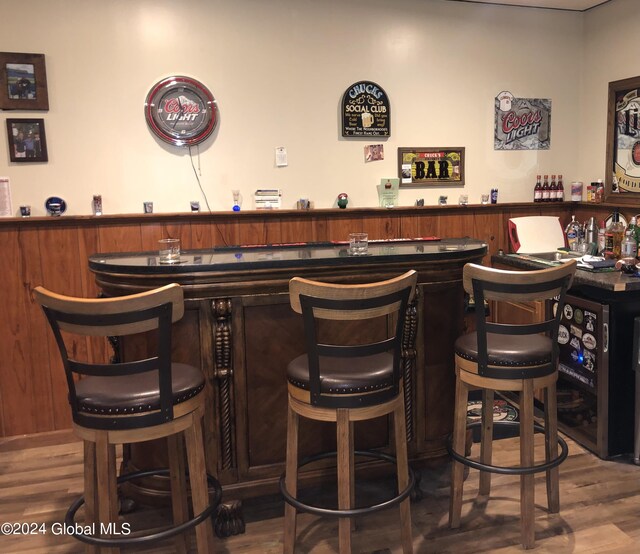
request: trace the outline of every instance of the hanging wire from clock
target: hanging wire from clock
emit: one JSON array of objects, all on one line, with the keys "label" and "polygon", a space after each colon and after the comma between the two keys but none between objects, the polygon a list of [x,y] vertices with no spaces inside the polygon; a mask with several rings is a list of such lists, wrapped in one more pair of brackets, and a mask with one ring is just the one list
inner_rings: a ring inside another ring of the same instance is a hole
[{"label": "hanging wire from clock", "polygon": [[195,166],[193,157],[192,146],[189,146],[189,154],[191,163],[197,182],[205,201],[208,211],[211,212],[211,209],[205,192],[202,186],[200,178],[201,174],[199,145],[196,145],[196,149],[198,165],[197,171]]}]

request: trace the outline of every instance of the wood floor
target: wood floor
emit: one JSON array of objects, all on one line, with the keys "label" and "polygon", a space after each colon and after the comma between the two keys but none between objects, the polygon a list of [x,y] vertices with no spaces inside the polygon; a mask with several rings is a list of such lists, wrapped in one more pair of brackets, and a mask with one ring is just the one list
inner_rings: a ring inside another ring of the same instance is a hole
[{"label": "wood floor", "polygon": [[[570,456],[560,467],[561,497],[561,513],[556,515],[547,514],[544,477],[536,477],[536,553],[640,553],[640,468],[630,463],[629,458],[604,462],[569,440]],[[82,546],[69,536],[52,534],[52,523],[61,521],[71,500],[82,492],[82,447],[68,432],[57,433],[16,438],[0,439],[0,522],[32,522],[46,526],[46,533],[27,536],[0,536],[0,554],[19,553],[46,554],[83,552]],[[424,499],[412,505],[414,547],[415,553],[499,553],[522,552],[519,542],[519,483],[516,477],[494,475],[492,493],[488,501],[477,498],[478,471],[472,470],[465,484],[462,527],[454,532],[447,527],[448,495],[448,467],[424,471],[421,483]],[[217,553],[265,554],[281,552],[283,502],[275,496],[245,503],[246,534],[216,541]],[[359,519],[354,537],[354,553],[383,554],[399,552],[398,510],[393,509]],[[304,515],[299,516],[297,552],[322,554],[337,552],[337,521]],[[516,439],[503,439],[494,444],[495,459],[507,464],[516,462],[518,455]],[[133,530],[157,523],[164,514],[145,508],[130,517]],[[170,543],[145,549],[123,549],[123,552],[170,553],[174,550]],[[542,451],[542,441],[537,447],[538,456]]]}]

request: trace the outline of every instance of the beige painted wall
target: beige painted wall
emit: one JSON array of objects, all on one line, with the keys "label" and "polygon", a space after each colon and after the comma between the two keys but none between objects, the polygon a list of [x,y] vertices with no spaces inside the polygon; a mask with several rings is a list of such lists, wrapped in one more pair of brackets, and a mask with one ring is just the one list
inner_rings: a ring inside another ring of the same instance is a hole
[{"label": "beige painted wall", "polygon": [[[466,189],[472,203],[493,186],[500,188],[500,201],[530,201],[536,173],[563,173],[566,181],[603,177],[604,138],[591,136],[603,128],[605,81],[640,73],[625,69],[622,58],[611,69],[609,40],[620,11],[616,4],[631,6],[637,0],[617,0],[588,14],[435,0],[183,0],[31,0],[27,2],[0,0],[0,36],[3,51],[46,53],[50,112],[3,112],[0,145],[0,175],[10,176],[15,212],[20,204],[32,204],[34,215],[42,215],[44,198],[58,194],[67,200],[70,214],[90,214],[92,194],[102,193],[105,213],[141,213],[143,200],[153,200],[157,212],[187,211],[191,198],[203,201],[186,150],[166,146],[151,135],[142,116],[144,99],[152,84],[170,74],[186,74],[202,80],[216,96],[221,116],[216,134],[200,147],[201,180],[212,210],[225,210],[231,207],[231,189],[240,189],[247,209],[256,188],[279,187],[284,191],[283,207],[293,207],[298,197],[310,197],[318,207],[332,207],[339,192],[348,191],[352,206],[377,206],[376,185],[381,178],[396,176],[398,146],[466,146]],[[493,97],[503,89],[520,96],[553,99],[551,150],[501,153],[493,150]],[[377,82],[388,92],[392,107],[392,135],[385,143],[385,161],[364,164],[363,146],[371,141],[341,138],[338,113],[341,96],[349,85],[363,79]],[[4,122],[7,117],[45,117],[50,162],[43,164],[10,164]],[[420,196],[433,205],[442,193],[456,203],[461,188],[433,188],[401,191],[400,204],[411,205]],[[274,147],[288,148],[289,167],[275,168]],[[636,29],[639,9],[633,7]],[[606,75],[596,67],[607,66]]]}]

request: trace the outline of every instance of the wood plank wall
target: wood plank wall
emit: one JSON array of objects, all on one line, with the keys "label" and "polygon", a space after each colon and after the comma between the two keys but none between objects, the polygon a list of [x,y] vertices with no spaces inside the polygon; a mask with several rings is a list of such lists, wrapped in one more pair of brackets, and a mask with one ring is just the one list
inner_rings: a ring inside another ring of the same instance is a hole
[{"label": "wood plank wall", "polygon": [[[349,232],[366,231],[371,239],[404,238],[435,235],[444,238],[466,236],[486,240],[489,245],[489,256],[501,249],[509,251],[506,224],[507,218],[528,215],[557,215],[565,225],[574,209],[583,215],[594,210],[591,205],[564,205],[516,204],[501,204],[486,206],[447,206],[416,208],[332,210],[186,214],[148,214],[137,216],[69,217],[55,218],[7,219],[0,221],[0,248],[6,262],[0,296],[0,394],[0,436],[10,436],[70,428],[71,422],[66,397],[66,384],[54,339],[38,306],[34,303],[31,291],[37,284],[66,295],[94,297],[99,293],[87,265],[87,256],[99,252],[127,252],[156,250],[158,238],[179,236],[183,250],[225,245],[281,243],[307,241],[345,240]],[[107,355],[104,347],[89,342],[76,345],[80,349],[103,349],[98,355]],[[600,205],[597,209],[603,213],[611,212],[611,207]]]}]

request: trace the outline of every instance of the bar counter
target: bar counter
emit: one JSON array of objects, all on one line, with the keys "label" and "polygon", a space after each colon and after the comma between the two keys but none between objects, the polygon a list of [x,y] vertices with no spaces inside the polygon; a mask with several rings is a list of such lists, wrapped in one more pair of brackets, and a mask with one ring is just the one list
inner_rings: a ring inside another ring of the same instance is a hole
[{"label": "bar counter", "polygon": [[[396,276],[412,268],[418,272],[418,287],[405,330],[403,364],[410,458],[415,466],[446,457],[446,439],[452,428],[454,386],[453,343],[464,327],[462,269],[467,262],[480,263],[487,250],[487,244],[477,239],[425,239],[370,241],[367,256],[350,256],[346,242],[232,247],[182,251],[180,264],[160,265],[157,252],[92,254],[88,264],[104,294],[114,296],[128,294],[174,282],[182,284],[185,292],[185,317],[174,326],[173,341],[174,360],[200,367],[207,378],[208,411],[205,415],[205,444],[208,472],[218,476],[225,490],[225,499],[253,496],[276,491],[278,479],[284,468],[286,428],[286,364],[304,351],[302,321],[289,307],[288,282],[294,276],[344,283],[370,282]],[[318,422],[301,422],[300,450],[302,456],[336,448],[332,429]],[[391,428],[385,418],[356,428],[356,447],[389,449]],[[147,443],[141,446],[132,445],[128,463],[134,468],[155,464],[163,454]],[[354,328],[354,336],[386,336],[388,323],[381,322],[380,328]],[[321,476],[317,469],[303,473],[301,483]],[[127,348],[142,348],[128,343],[123,350],[125,360]]]}]

